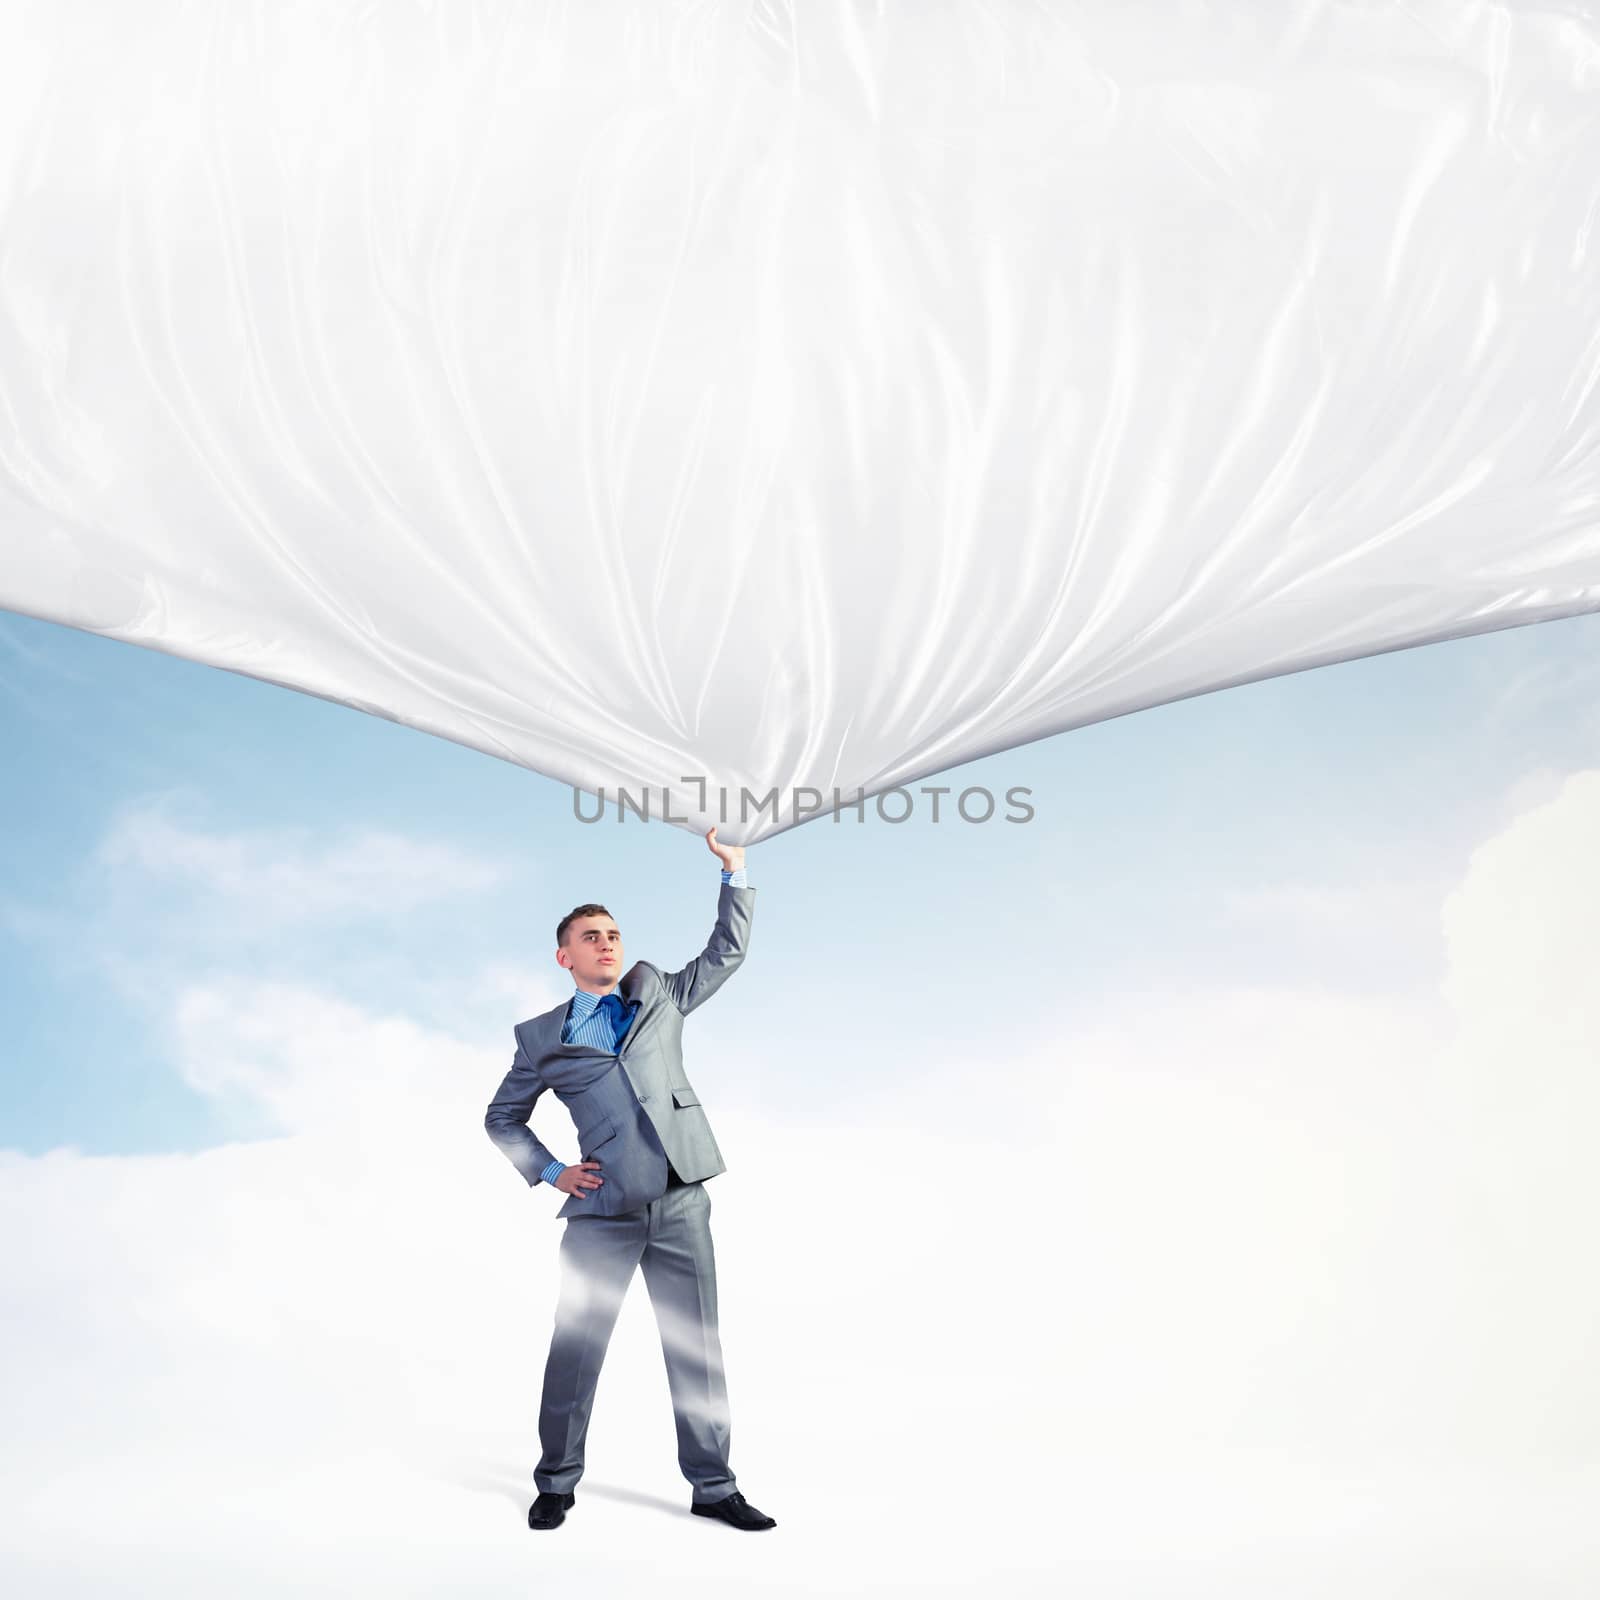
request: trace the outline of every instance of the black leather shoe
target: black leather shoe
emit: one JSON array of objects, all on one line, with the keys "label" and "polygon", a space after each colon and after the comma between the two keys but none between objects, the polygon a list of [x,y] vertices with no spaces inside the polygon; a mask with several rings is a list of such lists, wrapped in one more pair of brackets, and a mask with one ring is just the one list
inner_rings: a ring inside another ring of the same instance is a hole
[{"label": "black leather shoe", "polygon": [[719,1518],[738,1528],[749,1531],[765,1530],[776,1526],[775,1519],[762,1513],[747,1502],[742,1493],[736,1491],[725,1498],[711,1503],[692,1503],[691,1508],[692,1514]]},{"label": "black leather shoe", "polygon": [[564,1521],[566,1511],[575,1504],[575,1492],[564,1493],[540,1492],[529,1511],[528,1524],[530,1528],[542,1530],[555,1528]]}]

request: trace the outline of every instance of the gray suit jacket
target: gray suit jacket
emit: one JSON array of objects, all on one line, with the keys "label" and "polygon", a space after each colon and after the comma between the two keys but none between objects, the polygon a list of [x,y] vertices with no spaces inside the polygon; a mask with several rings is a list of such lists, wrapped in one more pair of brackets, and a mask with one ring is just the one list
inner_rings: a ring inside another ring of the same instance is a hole
[{"label": "gray suit jacket", "polygon": [[577,1128],[580,1159],[598,1159],[603,1185],[582,1195],[569,1196],[556,1216],[611,1215],[641,1207],[666,1193],[669,1162],[684,1180],[708,1179],[726,1169],[705,1112],[683,1069],[681,1039],[684,1017],[713,994],[744,959],[756,890],[721,884],[716,924],[704,951],[678,972],[664,972],[642,960],[624,974],[617,989],[625,1000],[640,1002],[617,1055],[595,1047],[560,1042],[569,1002],[514,1026],[517,1046],[512,1065],[485,1113],[485,1130],[531,1186],[555,1156],[527,1126],[537,1099],[548,1089],[566,1106]]}]

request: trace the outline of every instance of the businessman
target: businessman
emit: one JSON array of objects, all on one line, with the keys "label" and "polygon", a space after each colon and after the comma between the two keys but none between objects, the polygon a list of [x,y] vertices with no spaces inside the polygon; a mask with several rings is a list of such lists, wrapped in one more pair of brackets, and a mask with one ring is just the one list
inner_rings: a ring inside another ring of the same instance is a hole
[{"label": "businessman", "polygon": [[[716,926],[704,951],[679,971],[665,972],[642,960],[624,973],[622,932],[601,904],[581,904],[558,923],[556,961],[574,976],[572,999],[515,1027],[517,1052],[485,1116],[486,1132],[531,1186],[544,1182],[564,1193],[560,1292],[543,1382],[539,1426],[542,1454],[533,1478],[539,1492],[529,1512],[529,1527],[545,1531],[563,1523],[584,1468],[586,1435],[597,1380],[618,1312],[636,1266],[641,1266],[662,1339],[676,1423],[679,1465],[692,1488],[691,1511],[752,1532],[777,1525],[743,1498],[729,1464],[730,1423],[717,1323],[717,1292],[706,1180],[726,1170],[704,1110],[684,1071],[681,1043],[684,1018],[718,990],[745,957],[756,891],[745,880],[743,847],[720,845],[713,827],[704,838],[722,865]],[[527,1126],[537,1100],[548,1089],[566,1106],[576,1126],[580,1160],[564,1165]]]}]

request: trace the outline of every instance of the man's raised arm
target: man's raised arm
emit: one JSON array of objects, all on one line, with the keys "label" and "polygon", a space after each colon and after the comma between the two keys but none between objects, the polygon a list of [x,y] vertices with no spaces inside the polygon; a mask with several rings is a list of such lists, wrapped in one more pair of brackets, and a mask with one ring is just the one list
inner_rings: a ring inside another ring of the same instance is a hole
[{"label": "man's raised arm", "polygon": [[722,860],[723,868],[716,923],[704,951],[679,971],[661,973],[665,989],[685,1015],[714,994],[743,960],[748,944],[756,891],[745,882],[744,847],[716,844],[714,827],[705,835],[709,848]]}]

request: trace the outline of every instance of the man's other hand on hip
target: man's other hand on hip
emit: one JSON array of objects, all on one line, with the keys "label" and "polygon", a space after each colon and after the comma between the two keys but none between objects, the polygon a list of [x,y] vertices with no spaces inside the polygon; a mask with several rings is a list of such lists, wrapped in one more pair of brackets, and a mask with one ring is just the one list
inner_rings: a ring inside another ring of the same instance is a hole
[{"label": "man's other hand on hip", "polygon": [[601,1163],[590,1160],[564,1167],[554,1180],[554,1186],[567,1194],[582,1197],[601,1186],[604,1180],[597,1175]]}]

